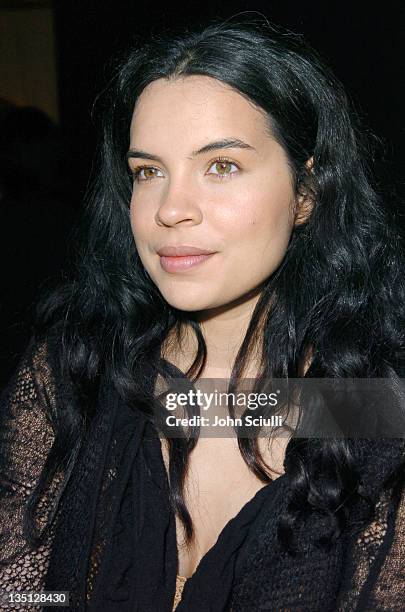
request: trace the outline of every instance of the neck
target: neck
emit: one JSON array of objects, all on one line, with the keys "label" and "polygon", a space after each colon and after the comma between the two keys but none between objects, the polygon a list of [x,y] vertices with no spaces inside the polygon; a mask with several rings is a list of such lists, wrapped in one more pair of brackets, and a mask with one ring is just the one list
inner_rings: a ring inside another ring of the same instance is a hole
[{"label": "neck", "polygon": [[[196,313],[196,320],[199,321],[207,348],[207,362],[203,374],[208,377],[213,376],[229,377],[239,349],[246,334],[254,309],[260,296],[258,289],[243,300],[238,300],[230,305],[223,306]],[[192,329],[186,326],[180,348],[176,343],[172,334],[168,346],[164,351],[162,356],[173,363],[184,372],[190,367],[197,353],[197,340]],[[258,370],[257,358],[255,363],[248,362],[247,368],[250,376],[255,376]]]}]

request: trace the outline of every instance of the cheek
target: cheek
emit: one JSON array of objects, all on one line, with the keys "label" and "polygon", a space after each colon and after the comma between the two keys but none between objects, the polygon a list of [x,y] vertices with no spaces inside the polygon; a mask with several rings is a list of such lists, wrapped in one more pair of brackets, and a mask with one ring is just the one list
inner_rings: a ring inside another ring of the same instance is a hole
[{"label": "cheek", "polygon": [[133,235],[136,243],[143,241],[147,236],[149,232],[149,228],[150,222],[149,216],[145,207],[141,206],[139,202],[135,203],[135,199],[131,199],[130,208],[130,223]]},{"label": "cheek", "polygon": [[240,197],[233,212],[233,223],[231,224],[228,215],[223,220],[223,227],[229,227],[229,244],[232,255],[231,259],[241,273],[256,271],[256,275],[264,278],[273,271],[281,262],[286,252],[293,228],[292,195],[291,191],[264,192],[252,194],[251,189],[247,198]]},{"label": "cheek", "polygon": [[268,241],[272,242],[277,241],[283,243],[290,235],[293,228],[292,194],[291,190],[283,191],[268,191],[262,190],[255,193],[250,190],[245,193],[241,192],[234,197],[231,203],[217,206],[215,215],[217,225],[224,228],[228,228],[229,232],[242,241],[258,241],[262,244]]}]

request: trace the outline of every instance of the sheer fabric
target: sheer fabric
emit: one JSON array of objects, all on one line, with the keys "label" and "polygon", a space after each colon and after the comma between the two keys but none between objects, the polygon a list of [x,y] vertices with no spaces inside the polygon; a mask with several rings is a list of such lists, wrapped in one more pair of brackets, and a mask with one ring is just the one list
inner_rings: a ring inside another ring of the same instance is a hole
[{"label": "sheer fabric", "polygon": [[181,599],[182,594],[184,587],[187,578],[183,576],[177,575],[176,580],[176,586],[175,597],[173,607],[173,612],[177,607]]},{"label": "sheer fabric", "polygon": [[[168,483],[157,432],[136,407],[126,406],[107,379],[101,385],[97,410],[74,462],[60,467],[41,495],[41,502],[35,516],[38,533],[53,515],[52,525],[38,548],[30,548],[24,529],[24,510],[53,445],[60,410],[68,410],[74,400],[73,392],[60,374],[57,358],[57,343],[50,342],[39,345],[31,343],[1,398],[0,421],[0,588],[7,591],[69,590],[69,610],[88,610],[96,612],[171,612],[176,604],[177,549],[175,523],[168,496]],[[284,512],[289,499],[289,473],[285,474],[259,491],[224,528],[214,546],[203,558],[193,576],[186,581],[176,612],[250,611],[271,610],[335,612],[367,610],[404,610],[405,580],[405,505],[403,476],[404,440],[362,441],[364,454],[362,473],[366,491],[378,500],[374,519],[365,523],[363,506],[353,510],[348,529],[327,551],[313,543],[329,526],[321,513],[313,513],[301,524],[298,535],[302,552],[295,557],[282,550],[276,538],[277,519]],[[388,486],[383,485],[397,468],[399,477]],[[69,474],[67,485],[61,488],[65,474]],[[31,605],[29,610],[42,610]]]}]

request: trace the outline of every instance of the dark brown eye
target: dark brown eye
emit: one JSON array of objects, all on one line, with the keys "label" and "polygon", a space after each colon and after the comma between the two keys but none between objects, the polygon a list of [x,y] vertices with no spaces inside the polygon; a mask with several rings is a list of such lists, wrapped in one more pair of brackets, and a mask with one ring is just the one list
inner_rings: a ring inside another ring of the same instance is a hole
[{"label": "dark brown eye", "polygon": [[[134,169],[132,173],[133,178],[138,182],[143,182],[153,180],[157,176],[156,172],[161,172],[160,170],[154,167],[150,166],[141,166]],[[143,176],[140,175],[143,173]]]}]

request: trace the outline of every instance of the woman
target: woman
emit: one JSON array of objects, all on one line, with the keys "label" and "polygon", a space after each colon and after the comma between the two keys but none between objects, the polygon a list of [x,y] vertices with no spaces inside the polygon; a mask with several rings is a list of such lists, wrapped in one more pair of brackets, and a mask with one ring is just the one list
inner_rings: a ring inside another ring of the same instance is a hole
[{"label": "woman", "polygon": [[32,341],[2,399],[2,586],[9,591],[69,591],[69,609],[123,611],[306,610],[402,610],[404,565],[403,431],[383,437],[377,427],[372,437],[353,437],[275,436],[206,437],[198,427],[175,435],[162,425],[157,381],[190,381],[229,378],[234,388],[241,379],[383,379],[393,382],[392,400],[403,414],[404,331],[404,290],[402,244],[395,223],[372,184],[367,163],[368,146],[340,84],[303,40],[257,21],[219,23],[176,37],[156,37],[123,58],[104,96],[103,133],[98,165],[88,196],[76,273],[69,282],[41,300]]}]

